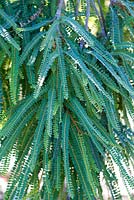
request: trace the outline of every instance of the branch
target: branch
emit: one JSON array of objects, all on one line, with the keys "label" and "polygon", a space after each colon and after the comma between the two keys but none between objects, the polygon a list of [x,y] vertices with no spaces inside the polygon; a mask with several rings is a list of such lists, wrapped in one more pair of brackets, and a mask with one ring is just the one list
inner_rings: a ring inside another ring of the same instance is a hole
[{"label": "branch", "polygon": [[[99,13],[99,12],[96,7],[95,2],[92,0],[92,4],[97,16],[98,16],[100,23],[102,32],[102,36],[106,37],[106,33],[105,29],[102,18]],[[98,2],[98,4],[99,4],[99,3]],[[99,8],[100,8],[100,7],[99,6]]]},{"label": "branch", "polygon": [[101,0],[98,0],[98,3],[100,11],[100,16],[101,14],[100,18],[102,25],[102,35],[104,36],[108,35],[106,33],[105,21],[103,13],[102,8],[100,1]]},{"label": "branch", "polygon": [[76,8],[75,13],[77,19],[79,11],[80,0],[77,0],[76,4]]},{"label": "branch", "polygon": [[64,0],[60,0],[59,3],[58,8],[56,13],[55,18],[59,19],[60,18],[62,9],[64,4]]},{"label": "branch", "polygon": [[86,15],[85,28],[88,32],[88,22],[90,15],[90,0],[85,1],[87,2]]},{"label": "branch", "polygon": [[117,0],[110,0],[110,3],[113,4],[117,3]]}]

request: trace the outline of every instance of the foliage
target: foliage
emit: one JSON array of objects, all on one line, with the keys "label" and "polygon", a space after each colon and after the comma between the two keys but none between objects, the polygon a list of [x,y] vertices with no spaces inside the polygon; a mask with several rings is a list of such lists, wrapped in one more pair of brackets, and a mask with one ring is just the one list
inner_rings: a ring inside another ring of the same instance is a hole
[{"label": "foliage", "polygon": [[61,199],[64,192],[64,198],[77,199],[86,199],[93,200],[98,198],[103,200],[100,178],[102,172],[113,199],[121,199],[121,195],[119,190],[118,179],[115,169],[115,164],[119,167],[120,173],[128,192],[129,198],[132,199],[130,192],[134,187],[134,177],[130,169],[131,164],[133,167],[134,155],[134,134],[131,128],[130,119],[134,120],[134,74],[133,70],[134,62],[134,5],[133,1],[123,0],[111,0],[107,8],[108,1],[101,0],[69,0],[65,1],[61,0],[44,1],[34,0],[21,1],[0,0],[0,105],[1,117],[0,144],[1,173],[8,173],[9,161],[12,156],[16,156],[14,166],[11,172],[7,190],[5,196],[5,200],[22,199]]}]

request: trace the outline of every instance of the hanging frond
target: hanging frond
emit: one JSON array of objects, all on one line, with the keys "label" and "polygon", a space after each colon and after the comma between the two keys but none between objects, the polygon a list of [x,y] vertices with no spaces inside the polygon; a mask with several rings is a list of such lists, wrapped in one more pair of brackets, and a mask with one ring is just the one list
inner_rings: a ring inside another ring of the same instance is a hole
[{"label": "hanging frond", "polygon": [[51,138],[52,132],[52,126],[53,112],[54,105],[56,96],[54,88],[53,90],[49,90],[48,95],[48,104],[47,113],[46,128],[46,134],[48,134]]},{"label": "hanging frond", "polygon": [[16,31],[17,28],[17,24],[13,21],[15,20],[10,19],[12,18],[10,17],[6,14],[7,13],[3,11],[5,10],[0,9],[0,16],[3,17],[4,20],[8,22],[9,25],[10,23],[10,26],[14,28]]},{"label": "hanging frond", "polygon": [[[133,199],[134,179],[133,173],[134,169],[134,133],[133,129],[134,113],[134,3],[129,0],[113,0],[109,1],[99,0],[51,0],[44,1],[34,0],[11,0],[1,0],[0,3],[0,172],[3,176],[8,174],[9,178],[4,200],[33,200],[31,199],[53,200],[70,199],[75,200],[93,200],[98,199],[103,200],[105,192],[102,183],[102,176],[111,196],[109,197],[116,200],[122,199],[122,191],[120,187],[120,177],[127,191],[127,199]],[[10,166],[12,159],[14,160],[12,168]],[[115,171],[118,167],[120,175]]]},{"label": "hanging frond", "polygon": [[70,197],[73,198],[74,196],[73,192],[73,188],[71,178],[69,163],[69,159],[68,155],[69,157],[68,150],[69,150],[68,147],[69,136],[70,122],[70,118],[68,114],[69,113],[65,113],[64,118],[63,116],[62,131],[62,146],[63,150],[64,162],[64,166],[65,174],[67,185],[67,190]]},{"label": "hanging frond", "polygon": [[[38,150],[40,146],[41,140],[43,133],[44,127],[45,127],[46,111],[45,107],[46,105],[46,100],[43,99],[40,107],[40,112],[38,121],[38,125],[35,131],[34,136],[33,144],[31,145],[33,145],[31,154],[32,154],[30,166],[32,172],[35,167],[36,162],[39,152]],[[38,145],[38,149],[37,147]]]},{"label": "hanging frond", "polygon": [[[50,64],[53,62],[49,62],[52,60],[49,60],[49,55],[51,51],[51,49],[53,45],[54,35],[56,34],[57,28],[59,22],[57,21],[55,21],[49,30],[46,35],[46,38],[42,41],[40,49],[42,51],[43,49],[43,56],[39,70],[38,74],[39,74],[38,78],[38,82],[36,87],[35,90],[35,98],[37,98],[44,81],[46,77],[47,73],[49,70],[51,66]],[[55,58],[55,56],[53,60],[54,62]]]},{"label": "hanging frond", "polygon": [[116,44],[120,44],[122,40],[122,34],[121,36],[122,32],[122,31],[120,27],[120,22],[118,14],[116,9],[112,7],[110,7],[111,11],[112,21],[111,27],[112,31],[111,30],[112,34],[111,32],[111,37],[114,47]]},{"label": "hanging frond", "polygon": [[63,90],[63,95],[65,99],[68,99],[68,91],[67,80],[66,76],[67,72],[66,74],[66,69],[64,59],[64,57],[61,45],[61,39],[59,38],[57,38],[57,44],[56,42],[57,48],[57,49],[59,57],[58,61],[60,62],[58,62],[59,66],[59,74],[61,78],[61,86]]},{"label": "hanging frond", "polygon": [[1,25],[0,26],[0,36],[2,37],[10,44],[15,48],[18,50],[20,50],[20,46],[19,45],[13,37],[12,39],[12,37],[6,29]]},{"label": "hanging frond", "polygon": [[111,97],[109,95],[104,89],[101,83],[96,79],[92,73],[86,66],[82,60],[80,59],[80,55],[77,55],[75,51],[75,54],[73,48],[72,50],[72,45],[71,47],[71,51],[70,49],[68,53],[67,51],[67,55],[71,57],[74,61],[75,63],[79,65],[79,66],[82,70],[84,73],[93,84],[95,84],[95,85],[99,91],[100,91],[111,101],[112,101]]},{"label": "hanging frond", "polygon": [[10,89],[11,97],[13,104],[16,104],[17,99],[18,99],[17,94],[18,90],[17,92],[18,89],[17,87],[19,80],[18,82],[19,76],[19,54],[18,50],[17,50],[14,48],[12,48],[12,63],[10,77]]}]

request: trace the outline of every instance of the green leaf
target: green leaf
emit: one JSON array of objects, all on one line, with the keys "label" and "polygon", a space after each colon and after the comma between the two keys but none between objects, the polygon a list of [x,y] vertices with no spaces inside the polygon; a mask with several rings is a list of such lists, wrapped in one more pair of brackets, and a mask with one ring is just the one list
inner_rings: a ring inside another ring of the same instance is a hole
[{"label": "green leaf", "polygon": [[64,58],[63,49],[62,51],[61,40],[59,36],[56,41],[58,54],[59,55],[58,59],[59,63],[58,61],[59,67],[59,72],[61,79],[60,77],[61,81],[61,86],[63,90],[63,94],[65,99],[68,99],[68,88],[67,83],[66,72],[66,68]]},{"label": "green leaf", "polygon": [[10,17],[6,14],[6,11],[5,13],[3,9],[0,9],[0,16],[3,17],[4,20],[8,22],[8,24],[10,24],[16,31],[17,28],[17,24],[13,21],[15,20],[10,19],[12,18]]},{"label": "green leaf", "polygon": [[72,198],[74,197],[73,188],[72,184],[70,171],[69,166],[69,154],[68,150],[70,149],[68,149],[69,137],[70,121],[70,118],[68,112],[67,114],[66,112],[63,118],[62,129],[62,146],[63,150],[64,162],[64,167],[66,180],[67,184],[67,188],[69,196]]},{"label": "green leaf", "polygon": [[20,46],[18,44],[15,40],[16,39],[13,39],[11,35],[9,33],[4,27],[0,25],[0,36],[4,38],[8,43],[14,46],[14,48],[15,48],[19,51],[20,50]]},{"label": "green leaf", "polygon": [[33,171],[35,167],[36,161],[39,153],[40,145],[42,139],[43,131],[45,127],[46,111],[46,99],[43,99],[41,103],[41,105],[39,109],[40,111],[38,122],[38,124],[34,134],[33,145],[32,150],[32,154],[30,166],[31,171]]},{"label": "green leaf", "polygon": [[17,89],[18,84],[19,76],[18,78],[19,74],[19,61],[18,63],[19,59],[19,54],[18,50],[13,47],[12,50],[12,63],[10,75],[10,80],[11,78],[10,83],[10,89],[11,97],[13,104],[16,104],[16,102],[18,98],[17,96],[18,88]]},{"label": "green leaf", "polygon": [[30,51],[32,50],[35,45],[37,45],[37,44],[43,36],[45,33],[46,32],[39,32],[26,46],[22,53],[20,57],[19,65],[20,67],[29,55]]},{"label": "green leaf", "polygon": [[53,90],[49,90],[48,95],[48,100],[47,113],[46,128],[46,134],[48,134],[51,138],[52,132],[52,125],[53,113],[54,105],[56,97],[55,89],[51,89]]},{"label": "green leaf", "polygon": [[82,60],[79,54],[78,55],[74,49],[73,48],[71,44],[71,50],[70,50],[67,52],[66,53],[68,56],[72,58],[76,65],[77,63],[78,65],[87,77],[88,77],[89,81],[90,81],[96,86],[98,90],[102,92],[104,96],[105,95],[111,102],[113,101],[111,97],[109,95],[105,90],[103,87],[101,82],[97,80],[91,71],[91,70],[88,69],[85,64]]}]

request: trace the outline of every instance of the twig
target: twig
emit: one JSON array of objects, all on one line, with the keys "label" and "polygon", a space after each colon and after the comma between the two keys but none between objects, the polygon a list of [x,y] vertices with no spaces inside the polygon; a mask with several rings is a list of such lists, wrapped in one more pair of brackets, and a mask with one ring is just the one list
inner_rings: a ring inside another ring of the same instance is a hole
[{"label": "twig", "polygon": [[36,13],[35,13],[31,16],[29,18],[27,21],[28,22],[20,22],[20,24],[21,28],[22,28],[27,25],[29,25],[29,24],[37,19],[43,10],[44,5],[41,1],[41,6],[39,8]]},{"label": "twig", "polygon": [[87,2],[86,15],[85,26],[85,28],[88,32],[88,22],[90,15],[90,0],[85,1]]},{"label": "twig", "polygon": [[112,4],[114,4],[118,1],[116,0],[110,0],[111,5]]},{"label": "twig", "polygon": [[55,18],[59,19],[61,15],[62,8],[64,4],[64,0],[60,0],[59,3],[59,5],[56,13]]},{"label": "twig", "polygon": [[102,36],[106,37],[106,34],[103,22],[102,18],[99,13],[99,12],[96,7],[95,2],[92,0],[92,4],[97,16],[98,16],[100,23],[102,32]]},{"label": "twig", "polygon": [[76,5],[76,12],[75,10],[76,19],[78,17],[79,9],[80,0],[77,0]]},{"label": "twig", "polygon": [[105,21],[102,9],[101,5],[100,0],[98,0],[98,3],[100,11],[100,16],[101,14],[100,18],[102,25],[102,35],[105,36],[108,34],[106,32]]}]

